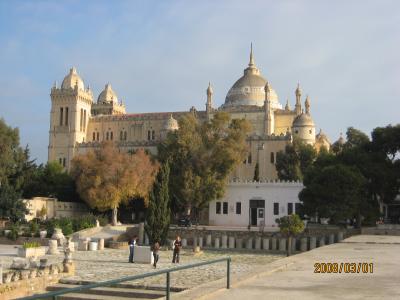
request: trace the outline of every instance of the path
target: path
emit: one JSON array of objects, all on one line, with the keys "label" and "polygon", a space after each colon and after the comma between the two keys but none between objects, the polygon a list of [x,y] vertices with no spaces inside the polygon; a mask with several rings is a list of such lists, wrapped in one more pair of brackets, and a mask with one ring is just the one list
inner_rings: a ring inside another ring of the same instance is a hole
[{"label": "path", "polygon": [[[221,290],[202,298],[209,299],[227,300],[244,299],[353,299],[400,299],[400,236],[369,236],[362,235],[350,237],[343,242],[320,248],[284,259],[294,262],[284,270],[264,275],[238,283],[229,290]],[[314,273],[314,264],[323,262],[360,262],[373,263],[373,273],[335,274],[322,274]]]}]

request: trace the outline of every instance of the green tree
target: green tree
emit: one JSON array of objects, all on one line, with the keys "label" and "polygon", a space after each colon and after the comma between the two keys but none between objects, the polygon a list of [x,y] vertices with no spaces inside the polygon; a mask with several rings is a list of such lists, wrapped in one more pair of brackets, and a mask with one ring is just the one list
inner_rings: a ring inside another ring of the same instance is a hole
[{"label": "green tree", "polygon": [[170,212],[169,183],[170,165],[168,161],[164,163],[158,173],[152,189],[149,196],[149,203],[147,211],[145,229],[148,236],[151,244],[156,242],[163,243],[166,239],[169,228],[170,220]]},{"label": "green tree", "polygon": [[275,221],[279,224],[280,232],[284,235],[288,237],[287,257],[291,255],[292,241],[292,237],[304,231],[304,223],[301,219],[297,214],[290,214],[292,215],[285,216],[278,219]]},{"label": "green tree", "polygon": [[294,140],[293,144],[288,144],[285,148],[285,152],[281,151],[277,153],[276,165],[276,169],[278,174],[278,178],[282,180],[302,180],[305,172],[308,167],[312,164],[316,157],[317,153],[313,146],[305,144],[298,140]]},{"label": "green tree", "polygon": [[255,168],[253,180],[258,182],[260,180],[259,173],[259,163],[257,162],[255,166]]},{"label": "green tree", "polygon": [[193,208],[197,211],[207,206],[210,201],[223,196],[227,178],[237,165],[242,162],[247,155],[248,148],[246,141],[246,136],[250,129],[250,123],[243,119],[236,119],[230,120],[229,114],[222,112],[217,112],[209,122],[202,122],[192,114],[182,117],[179,121],[179,130],[169,134],[164,142],[159,145],[159,159],[163,162],[171,160],[170,192],[173,212],[185,210],[189,215]]},{"label": "green tree", "polygon": [[21,194],[14,189],[14,188],[7,184],[3,184],[0,188],[0,217],[4,219],[8,219],[14,222],[24,220],[25,216],[28,212],[25,204],[21,198]]},{"label": "green tree", "polygon": [[126,203],[131,199],[137,197],[142,197],[147,200],[148,194],[154,180],[158,167],[143,150],[138,150],[133,154],[122,153],[111,143],[102,143],[99,149],[75,157],[72,161],[71,175],[75,179],[78,192],[80,196],[90,207],[103,211],[112,210],[112,224],[117,225],[117,218],[118,208],[121,203]]},{"label": "green tree", "polygon": [[299,198],[303,203],[304,212],[309,215],[314,215],[318,214],[321,217],[325,217],[330,218],[333,223],[357,216],[359,221],[362,210],[363,204],[366,199],[366,180],[359,170],[355,167],[351,167],[341,164],[337,164],[320,167],[317,164],[308,170],[304,179],[305,188],[299,193]]}]

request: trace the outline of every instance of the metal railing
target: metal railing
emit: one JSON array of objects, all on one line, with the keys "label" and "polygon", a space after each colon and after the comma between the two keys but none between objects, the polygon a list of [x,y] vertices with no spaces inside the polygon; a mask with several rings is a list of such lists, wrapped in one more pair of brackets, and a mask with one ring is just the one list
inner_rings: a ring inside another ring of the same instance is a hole
[{"label": "metal railing", "polygon": [[136,280],[159,275],[166,274],[166,299],[170,300],[170,273],[178,271],[207,265],[227,261],[227,277],[226,288],[229,289],[230,287],[230,267],[231,259],[232,258],[228,257],[207,261],[186,265],[176,267],[142,274],[134,275],[106,281],[90,284],[84,285],[77,287],[64,289],[57,291],[34,295],[22,298],[20,298],[21,300],[40,299],[57,299],[58,296],[70,293],[78,292],[99,287],[103,287],[112,285],[117,284],[123,282]]}]

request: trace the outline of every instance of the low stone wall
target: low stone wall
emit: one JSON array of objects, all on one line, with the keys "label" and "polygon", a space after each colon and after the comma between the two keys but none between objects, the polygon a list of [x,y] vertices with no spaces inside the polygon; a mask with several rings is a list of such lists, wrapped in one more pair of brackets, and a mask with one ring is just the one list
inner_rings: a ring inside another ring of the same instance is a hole
[{"label": "low stone wall", "polygon": [[0,300],[13,299],[32,295],[38,293],[43,293],[49,285],[57,283],[61,278],[72,275],[74,274],[75,270],[73,262],[66,265],[61,263],[39,268],[34,268],[19,270],[8,270],[3,273],[3,283],[0,287]]},{"label": "low stone wall", "polygon": [[400,227],[399,229],[395,228],[391,228],[388,226],[388,227],[384,228],[386,227],[378,228],[380,227],[363,227],[361,230],[361,234],[370,235],[385,235],[400,236]]}]

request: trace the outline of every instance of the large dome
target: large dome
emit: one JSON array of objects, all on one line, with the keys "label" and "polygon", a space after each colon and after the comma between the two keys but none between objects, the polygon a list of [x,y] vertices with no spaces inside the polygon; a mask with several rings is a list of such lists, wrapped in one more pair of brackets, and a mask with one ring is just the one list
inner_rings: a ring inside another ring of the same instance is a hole
[{"label": "large dome", "polygon": [[69,73],[64,79],[61,86],[62,89],[70,89],[70,88],[74,89],[77,84],[79,90],[84,90],[84,83],[83,81],[78,74],[75,67],[72,67]]},{"label": "large dome", "polygon": [[104,89],[100,94],[98,98],[98,103],[112,103],[110,102],[118,103],[118,99],[116,94],[113,90],[111,86],[111,84],[107,83],[109,84],[106,84]]},{"label": "large dome", "polygon": [[[261,76],[259,69],[255,66],[254,61],[252,49],[251,50],[250,57],[250,61],[248,67],[244,71],[244,75],[235,82],[228,92],[225,101],[223,105],[224,108],[246,105],[264,106],[265,94],[264,87],[267,81],[266,79]],[[282,105],[278,101],[278,97],[275,91],[271,87],[270,96],[271,104],[273,108],[277,108],[281,109]]]}]

